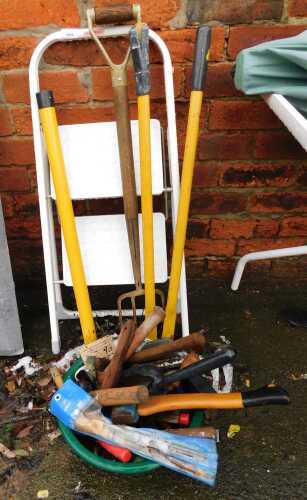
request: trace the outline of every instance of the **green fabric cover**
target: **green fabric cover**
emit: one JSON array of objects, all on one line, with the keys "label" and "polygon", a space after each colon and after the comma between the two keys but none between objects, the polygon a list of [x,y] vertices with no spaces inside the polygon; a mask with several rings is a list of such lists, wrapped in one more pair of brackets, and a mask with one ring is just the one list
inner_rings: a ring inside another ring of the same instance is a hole
[{"label": "green fabric cover", "polygon": [[307,115],[307,30],[296,36],[263,43],[256,46],[243,50],[238,54],[236,62],[235,79],[235,87],[248,95],[272,93],[278,93],[286,96],[291,103],[303,113]]}]

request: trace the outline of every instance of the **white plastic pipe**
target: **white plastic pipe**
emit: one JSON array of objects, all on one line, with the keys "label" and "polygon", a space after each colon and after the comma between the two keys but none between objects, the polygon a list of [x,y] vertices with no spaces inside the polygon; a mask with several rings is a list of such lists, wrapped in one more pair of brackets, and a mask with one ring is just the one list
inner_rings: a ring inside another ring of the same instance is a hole
[{"label": "white plastic pipe", "polygon": [[291,257],[303,255],[307,254],[307,246],[296,246],[298,247],[293,247],[273,250],[254,252],[247,254],[240,258],[236,267],[232,283],[230,288],[234,291],[238,290],[245,266],[248,262],[260,260],[271,259],[283,257]]}]

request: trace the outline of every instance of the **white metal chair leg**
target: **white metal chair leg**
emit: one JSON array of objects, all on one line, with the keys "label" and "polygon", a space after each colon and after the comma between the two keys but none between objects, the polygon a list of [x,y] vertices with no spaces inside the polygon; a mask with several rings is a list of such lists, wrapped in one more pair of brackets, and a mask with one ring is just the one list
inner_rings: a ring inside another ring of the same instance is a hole
[{"label": "white metal chair leg", "polygon": [[236,267],[232,283],[230,288],[234,291],[238,290],[240,283],[245,267],[248,262],[260,260],[280,258],[283,257],[291,257],[303,255],[307,254],[307,246],[298,246],[294,247],[279,249],[264,251],[254,252],[247,254],[240,258]]}]

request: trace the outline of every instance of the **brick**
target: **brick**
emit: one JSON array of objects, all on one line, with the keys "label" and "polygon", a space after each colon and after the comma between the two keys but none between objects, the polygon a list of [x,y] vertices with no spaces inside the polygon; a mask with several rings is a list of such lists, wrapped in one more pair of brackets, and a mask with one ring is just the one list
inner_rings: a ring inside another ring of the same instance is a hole
[{"label": "brick", "polygon": [[[74,71],[55,71],[53,72],[48,71],[40,73],[40,82],[41,90],[52,90],[55,98],[55,103],[84,102],[88,102],[88,97],[87,90],[81,83],[78,76],[78,73]],[[22,72],[20,73],[12,73],[6,74],[3,78],[3,86],[4,92],[7,102],[16,104],[17,103],[30,104],[28,74]]]},{"label": "brick", "polygon": [[258,251],[262,251],[271,250],[303,245],[307,242],[307,238],[285,238],[283,239],[263,239],[243,240],[239,241],[238,246],[238,255],[244,255],[247,253]]},{"label": "brick", "polygon": [[288,13],[289,17],[307,17],[307,0],[288,0]]},{"label": "brick", "polygon": [[302,25],[274,25],[276,26],[269,25],[265,26],[261,25],[257,25],[253,26],[244,26],[232,27],[230,30],[228,46],[228,54],[231,59],[235,59],[238,53],[244,48],[251,47],[263,42],[294,36],[300,33],[306,29],[306,26]]},{"label": "brick", "polygon": [[8,70],[16,68],[20,68],[28,65],[32,54],[34,49],[38,42],[38,39],[34,37],[10,37],[6,38],[0,38],[0,70]]},{"label": "brick", "polygon": [[[1,202],[3,210],[4,216],[5,218],[10,217],[12,217],[14,214],[14,205],[15,205],[13,196],[6,194],[1,193]],[[1,175],[0,177],[1,179]]]},{"label": "brick", "polygon": [[210,103],[209,129],[214,130],[233,130],[266,129],[277,129],[283,127],[280,121],[276,116],[263,101],[257,101],[253,100],[247,101],[234,100],[236,101],[215,100]]},{"label": "brick", "polygon": [[279,230],[279,220],[269,219],[259,219],[255,221],[254,236],[256,238],[271,238],[277,235]]},{"label": "brick", "polygon": [[212,219],[211,224],[210,237],[214,239],[223,239],[234,238],[236,239],[241,237],[244,238],[251,238],[253,234],[255,223],[253,220],[219,219]]},{"label": "brick", "polygon": [[[179,9],[181,4],[180,0],[165,0],[162,2],[154,2],[151,0],[142,0],[141,4],[142,12],[142,21],[147,24],[153,29],[163,29],[168,28],[171,20],[176,14]],[[109,0],[95,0],[95,6],[103,6],[112,4],[115,1]],[[134,0],[130,0],[126,3],[134,3]]]},{"label": "brick", "polygon": [[204,220],[190,219],[188,223],[187,230],[187,239],[190,240],[195,238],[199,239],[202,238],[207,237],[209,232],[210,221],[208,220]]},{"label": "brick", "polygon": [[38,202],[38,198],[37,194],[33,193],[29,193],[25,194],[19,194],[15,196],[15,212],[20,215],[33,215],[38,214],[39,209]]},{"label": "brick", "polygon": [[193,187],[217,187],[220,174],[220,165],[216,163],[212,162],[198,162],[195,169],[193,179]]},{"label": "brick", "polygon": [[35,167],[33,165],[33,167],[28,169],[28,173],[30,184],[30,190],[33,191],[37,191],[37,179]]},{"label": "brick", "polygon": [[236,261],[228,259],[221,260],[215,259],[209,259],[211,258],[207,259],[208,273],[209,276],[217,278],[221,278],[225,279],[226,278],[230,278],[233,274],[236,265]]},{"label": "brick", "polygon": [[30,188],[29,180],[26,168],[22,167],[12,167],[7,168],[3,167],[0,168],[0,190],[3,191],[13,191],[11,192],[26,191]]},{"label": "brick", "polygon": [[265,219],[212,219],[211,224],[210,237],[214,239],[223,239],[232,238],[236,239],[241,238],[249,239],[253,237],[258,238],[262,237],[265,238],[269,238],[277,235],[279,227],[279,223],[277,220]]},{"label": "brick", "polygon": [[191,208],[190,213],[193,215],[211,214],[236,213],[243,212],[246,208],[247,201],[247,197],[237,193],[225,192],[211,192],[193,192],[191,199]]},{"label": "brick", "polygon": [[33,164],[34,160],[34,156],[33,141],[29,139],[2,139],[0,142],[0,165],[24,165]]},{"label": "brick", "polygon": [[214,133],[210,132],[200,136],[199,143],[199,159],[203,160],[216,159],[214,160],[241,159],[250,159],[253,153],[254,135],[250,133]]},{"label": "brick", "polygon": [[307,187],[307,166],[305,165],[303,165],[300,169],[300,171],[298,177],[297,182],[300,186]]},{"label": "brick", "polygon": [[24,2],[24,0],[0,0],[0,8],[1,30],[10,30],[48,25],[71,26],[78,26],[80,22],[80,18],[78,12],[75,0],[51,0],[31,0],[31,2]]},{"label": "brick", "polygon": [[299,217],[292,217],[286,218],[281,221],[279,236],[283,237],[300,236],[305,237],[307,234],[307,217],[301,217],[297,216]]},{"label": "brick", "polygon": [[63,125],[69,124],[82,123],[88,123],[104,121],[112,121],[115,119],[114,114],[114,108],[112,105],[107,107],[106,106],[84,107],[79,106],[59,107],[57,110],[57,115],[59,123]]},{"label": "brick", "polygon": [[[234,69],[233,63],[209,63],[208,72],[204,89],[204,93],[205,99],[209,97],[225,97],[242,96],[242,93],[235,88],[232,74]],[[184,97],[189,98],[191,90],[192,70],[192,65],[185,66],[185,70]],[[206,99],[205,104],[206,106]]]},{"label": "brick", "polygon": [[4,108],[0,108],[0,136],[5,136],[10,135],[14,132],[14,128],[12,124],[9,110]]},{"label": "brick", "polygon": [[[97,68],[92,70],[93,92],[93,99],[97,100],[108,101],[113,100],[113,93],[111,83],[111,77],[109,68],[103,68]],[[163,68],[159,65],[151,65],[151,98],[163,98],[165,95],[164,89]],[[174,67],[174,89],[175,97],[179,97],[181,90],[181,86],[183,79],[183,69],[180,67]],[[128,91],[130,99],[136,99],[134,75],[131,70],[128,73]]]},{"label": "brick", "polygon": [[303,149],[289,132],[276,132],[272,131],[270,132],[260,132],[256,134],[254,157],[258,159],[268,159],[272,160],[277,159],[306,159],[306,151]]},{"label": "brick", "polygon": [[282,193],[262,193],[253,195],[250,201],[250,206],[249,210],[252,212],[265,213],[273,212],[271,213],[288,212],[307,212],[307,193],[299,192],[284,192]]},{"label": "brick", "polygon": [[12,108],[11,112],[15,127],[17,134],[22,135],[32,135],[32,126],[31,111],[29,107],[23,107],[19,108]]},{"label": "brick", "polygon": [[283,163],[274,164],[270,163],[249,163],[238,163],[224,164],[221,169],[220,176],[219,185],[225,187],[264,187],[268,186],[277,187],[285,187],[293,185],[296,180],[296,168],[295,164]]},{"label": "brick", "polygon": [[[105,66],[107,65],[106,61],[94,41],[88,40],[90,41],[77,41],[69,43],[57,43],[48,48],[44,56],[45,61],[49,64],[60,65],[68,65],[80,67],[89,66]],[[113,39],[104,39],[103,44],[115,64],[123,62],[128,45],[128,38],[118,37],[115,44]]]},{"label": "brick", "polygon": [[235,243],[231,241],[227,240],[198,239],[186,240],[185,251],[185,255],[189,257],[190,256],[197,257],[210,255],[215,256],[233,256],[235,249]]},{"label": "brick", "polygon": [[196,23],[194,22],[204,23],[214,21],[218,21],[227,24],[236,24],[251,23],[260,20],[280,20],[283,12],[283,0],[232,0],[231,2],[223,0],[195,0],[188,11],[188,18],[190,23]]}]

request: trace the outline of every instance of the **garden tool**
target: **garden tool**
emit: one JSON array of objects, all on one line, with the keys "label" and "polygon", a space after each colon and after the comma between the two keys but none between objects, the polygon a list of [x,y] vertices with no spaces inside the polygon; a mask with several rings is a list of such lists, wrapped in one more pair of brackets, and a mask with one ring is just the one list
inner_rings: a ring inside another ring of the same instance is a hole
[{"label": "garden tool", "polygon": [[200,353],[204,351],[206,340],[205,336],[201,332],[196,332],[178,340],[153,346],[137,352],[129,358],[129,362],[134,363],[142,363],[151,361],[160,360],[166,357],[175,352],[180,351],[196,351]]},{"label": "garden tool", "polygon": [[113,406],[134,404],[138,404],[145,401],[149,398],[149,392],[147,387],[139,385],[140,386],[121,387],[117,388],[105,389],[91,391],[91,395],[103,406]]},{"label": "garden tool", "polygon": [[192,88],[190,100],[187,130],[183,162],[181,181],[181,185],[173,250],[166,310],[166,316],[163,327],[163,336],[173,336],[175,328],[176,318],[176,309],[180,279],[186,234],[194,168],[199,130],[200,115],[203,95],[203,87],[207,69],[207,59],[210,45],[211,31],[209,27],[204,26],[200,26],[197,32],[192,75]]},{"label": "garden tool", "polygon": [[80,320],[82,333],[85,345],[96,340],[96,334],[89,294],[86,282],[84,270],[72,204],[61,145],[53,96],[51,91],[46,90],[36,93],[39,114],[42,128],[51,172],[56,196],[56,203],[66,248],[75,297]]},{"label": "garden tool", "polygon": [[116,349],[112,358],[110,362],[104,371],[101,383],[101,389],[108,389],[116,386],[119,380],[121,374],[122,366],[126,357],[127,351],[131,342],[134,332],[134,324],[132,320],[128,320],[122,327],[119,335],[117,344]]},{"label": "garden tool", "polygon": [[129,360],[130,358],[135,352],[145,339],[156,327],[163,320],[165,316],[164,310],[160,307],[156,306],[135,331],[133,338],[127,352],[126,356],[126,360]]},{"label": "garden tool", "polygon": [[105,8],[87,10],[88,26],[91,35],[104,57],[111,70],[112,84],[118,143],[123,194],[124,209],[130,252],[133,273],[135,285],[135,290],[119,296],[117,302],[119,313],[119,320],[122,325],[122,304],[124,300],[129,299],[131,300],[134,321],[136,324],[136,310],[135,299],[139,296],[143,296],[145,292],[142,287],[141,276],[140,244],[139,237],[138,214],[138,207],[134,167],[131,128],[129,108],[127,69],[131,52],[129,47],[121,64],[115,64],[111,59],[107,51],[100,40],[96,35],[93,28],[93,24],[134,20],[140,21],[140,7],[137,5],[132,6],[123,4],[119,4]]},{"label": "garden tool", "polygon": [[[131,50],[135,73],[138,112],[139,130],[140,167],[141,185],[141,198],[143,241],[144,271],[145,295],[145,315],[147,316],[153,309],[155,305],[155,297],[158,293],[164,305],[164,296],[162,292],[155,289],[154,262],[153,225],[152,175],[151,164],[151,144],[150,121],[150,98],[149,94],[150,90],[149,53],[149,42],[148,27],[143,25],[139,29],[138,25],[130,29],[130,40]],[[152,338],[156,337],[156,331],[152,331]]]},{"label": "garden tool", "polygon": [[72,381],[68,379],[56,393],[51,400],[50,409],[51,413],[56,417],[66,426],[75,431],[112,444],[127,448],[135,454],[154,461],[161,465],[212,486],[214,485],[217,468],[217,452],[215,440],[210,439],[176,435],[171,433],[147,428],[133,428],[126,426],[119,426],[111,424],[108,419],[101,414],[101,407],[91,396]]},{"label": "garden tool", "polygon": [[236,355],[236,351],[229,348],[214,354],[210,355],[203,359],[186,367],[163,376],[163,371],[154,365],[146,364],[136,364],[123,371],[122,378],[123,385],[133,385],[129,382],[140,379],[142,384],[147,385],[151,394],[158,394],[167,390],[168,385],[178,381],[186,380],[192,377],[222,366],[232,361]]},{"label": "garden tool", "polygon": [[269,405],[286,405],[290,403],[289,395],[286,390],[278,386],[265,386],[255,390],[242,392],[224,393],[215,394],[209,393],[196,393],[172,394],[157,396],[153,396],[144,403],[137,406],[137,411],[140,416],[146,416],[165,411],[196,409],[240,409],[249,407],[253,407]]}]

